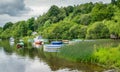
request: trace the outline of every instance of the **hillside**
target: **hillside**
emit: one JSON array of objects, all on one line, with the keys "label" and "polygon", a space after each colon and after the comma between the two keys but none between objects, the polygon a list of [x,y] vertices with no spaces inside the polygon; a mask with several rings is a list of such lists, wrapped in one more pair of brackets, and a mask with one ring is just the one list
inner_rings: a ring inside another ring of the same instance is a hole
[{"label": "hillside", "polygon": [[118,0],[117,1],[113,0],[108,4],[103,4],[102,2],[94,3],[91,2],[89,3],[77,5],[72,6],[64,7],[59,8],[59,7],[55,5],[51,6],[51,8],[47,12],[42,15],[41,15],[36,19],[32,17],[26,21],[20,21],[15,23],[9,22],[5,24],[3,28],[0,28],[0,38],[4,38],[3,39],[11,37],[11,36],[16,38],[22,37],[31,36],[32,32],[36,31],[37,32],[45,38],[52,39],[58,38],[59,39],[87,39],[103,39],[110,38],[110,36],[111,34],[117,36],[115,37],[120,37],[120,14],[120,1]]}]

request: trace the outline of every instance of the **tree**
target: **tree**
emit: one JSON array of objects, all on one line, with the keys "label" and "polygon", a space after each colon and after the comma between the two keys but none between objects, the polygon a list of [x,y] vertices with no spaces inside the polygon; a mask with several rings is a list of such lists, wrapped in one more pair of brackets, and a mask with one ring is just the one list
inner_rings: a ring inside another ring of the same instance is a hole
[{"label": "tree", "polygon": [[28,18],[27,22],[29,30],[35,31],[34,30],[34,23],[35,19],[33,17],[29,19]]},{"label": "tree", "polygon": [[66,13],[64,9],[65,8],[60,8],[55,5],[52,5],[54,6],[50,6],[52,7],[48,10],[47,15],[53,24],[54,23],[59,22],[59,21],[64,19],[66,17]]},{"label": "tree", "polygon": [[73,6],[69,6],[64,8],[66,12],[66,16],[70,16],[68,15],[73,12],[74,8]]},{"label": "tree", "polygon": [[116,3],[116,4],[120,9],[120,0],[117,0]]},{"label": "tree", "polygon": [[110,6],[105,5],[107,4],[98,3],[97,2],[92,10],[91,14],[92,20],[93,22],[97,21],[101,21],[105,19],[106,19],[110,20],[114,14],[113,11],[115,10]]},{"label": "tree", "polygon": [[[3,34],[2,33],[3,29],[4,28],[0,27],[0,34]],[[1,35],[0,36],[1,39]]]},{"label": "tree", "polygon": [[90,3],[86,3],[84,4],[78,5],[74,7],[73,16],[75,16],[79,14],[87,14],[91,12],[94,6],[94,5],[91,1]]},{"label": "tree", "polygon": [[3,30],[7,30],[5,29],[9,28],[13,26],[13,23],[12,22],[8,22],[4,25]]},{"label": "tree", "polygon": [[12,36],[11,31],[10,29],[6,29],[5,31],[1,33],[1,37],[4,39],[6,39]]},{"label": "tree", "polygon": [[48,11],[48,16],[55,16],[59,14],[60,12],[59,6],[58,8],[56,5],[55,5],[51,6],[51,7]]},{"label": "tree", "polygon": [[49,27],[51,23],[51,20],[47,20],[44,25],[44,27]]},{"label": "tree", "polygon": [[45,22],[50,19],[48,15],[46,14],[42,14],[44,15],[40,16],[35,20],[34,25],[34,29],[35,31],[43,26],[44,26]]},{"label": "tree", "polygon": [[27,33],[28,36],[31,36],[32,32],[32,30],[28,30]]},{"label": "tree", "polygon": [[89,25],[91,21],[91,16],[88,14],[83,14],[82,16],[81,14],[80,20],[80,24],[87,25]]},{"label": "tree", "polygon": [[27,36],[27,33],[28,27],[25,21],[20,21],[19,24],[18,29],[20,33],[21,37],[26,36]]},{"label": "tree", "polygon": [[111,2],[114,6],[116,4],[116,0],[111,0]]},{"label": "tree", "polygon": [[81,26],[81,28],[80,28],[78,37],[80,38],[84,38],[85,39],[87,32],[87,26]]},{"label": "tree", "polygon": [[108,20],[110,21],[105,21],[105,23],[107,26],[110,32],[110,34],[112,34],[116,36],[119,36],[120,38],[120,27],[119,29],[120,25],[120,21],[114,20]]},{"label": "tree", "polygon": [[0,29],[0,34],[2,32],[3,28],[1,26]]},{"label": "tree", "polygon": [[76,39],[79,37],[79,33],[81,26],[77,25],[72,26],[69,30],[70,36],[70,37]]},{"label": "tree", "polygon": [[88,28],[86,38],[93,39],[107,38],[109,37],[109,30],[106,25],[105,25],[101,22],[96,22],[93,24]]}]

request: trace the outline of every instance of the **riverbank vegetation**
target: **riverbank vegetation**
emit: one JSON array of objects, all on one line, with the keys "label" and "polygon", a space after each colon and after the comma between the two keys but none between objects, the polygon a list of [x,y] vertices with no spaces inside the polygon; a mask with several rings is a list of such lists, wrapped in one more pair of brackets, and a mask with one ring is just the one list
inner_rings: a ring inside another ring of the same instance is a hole
[{"label": "riverbank vegetation", "polygon": [[119,29],[120,23],[119,15],[120,11],[120,6],[119,8],[120,1],[118,0],[111,0],[111,3],[105,4],[101,2],[93,3],[92,2],[78,5],[63,7],[59,7],[55,5],[51,6],[51,7],[47,12],[42,15],[41,15],[36,18],[33,17],[25,21],[19,21],[15,23],[9,22],[4,25],[1,31],[1,27],[0,29],[0,37],[4,39],[12,37],[16,38],[20,38],[28,36],[31,36],[33,32],[37,32],[38,34],[43,36],[43,38],[52,39],[58,38],[59,39],[78,39],[76,38],[83,39],[97,39],[110,38],[111,33],[114,36],[112,37],[119,38],[120,36],[120,27]]},{"label": "riverbank vegetation", "polygon": [[120,61],[119,55],[120,57],[120,43],[118,41],[110,40],[98,40],[94,41],[87,41],[87,42],[85,41],[71,45],[63,47],[62,49],[61,47],[60,53],[57,55],[61,57],[72,61],[85,62],[102,65],[102,66],[106,66],[108,69],[108,67],[113,68],[120,68],[120,63],[119,59]]}]

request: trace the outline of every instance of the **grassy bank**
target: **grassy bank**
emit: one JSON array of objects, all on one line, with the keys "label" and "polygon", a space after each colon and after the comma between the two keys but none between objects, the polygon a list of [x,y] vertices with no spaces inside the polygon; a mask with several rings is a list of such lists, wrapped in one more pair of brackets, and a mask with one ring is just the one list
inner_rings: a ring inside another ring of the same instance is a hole
[{"label": "grassy bank", "polygon": [[120,68],[120,56],[119,58],[120,54],[120,45],[119,41],[111,40],[98,40],[96,41],[82,41],[84,42],[77,43],[73,45],[66,46],[61,49],[59,55],[60,57],[65,58],[72,61],[87,62],[98,64],[103,65],[108,67],[112,67],[116,68],[114,67]]}]

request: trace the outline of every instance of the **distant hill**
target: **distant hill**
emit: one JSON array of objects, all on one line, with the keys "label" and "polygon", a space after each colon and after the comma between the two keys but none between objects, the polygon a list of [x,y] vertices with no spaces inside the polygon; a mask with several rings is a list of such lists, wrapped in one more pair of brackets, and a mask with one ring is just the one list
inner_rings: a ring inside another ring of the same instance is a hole
[{"label": "distant hill", "polygon": [[43,36],[43,38],[54,39],[56,38],[61,39],[75,39],[79,38],[83,39],[87,38],[88,39],[101,39],[110,38],[110,36],[111,34],[116,36],[119,37],[120,37],[120,1],[118,0],[111,0],[111,3],[107,4],[103,4],[102,2],[95,3],[91,3],[93,2],[77,5],[73,6],[63,7],[59,8],[59,7],[55,5],[51,6],[51,7],[48,11],[48,12],[41,15],[36,19],[32,17],[26,21],[19,21],[15,23],[13,23],[9,22],[5,24],[3,28],[0,28],[0,38],[8,38],[12,36],[13,37],[20,37],[31,36],[32,32],[38,32],[38,34]]}]

